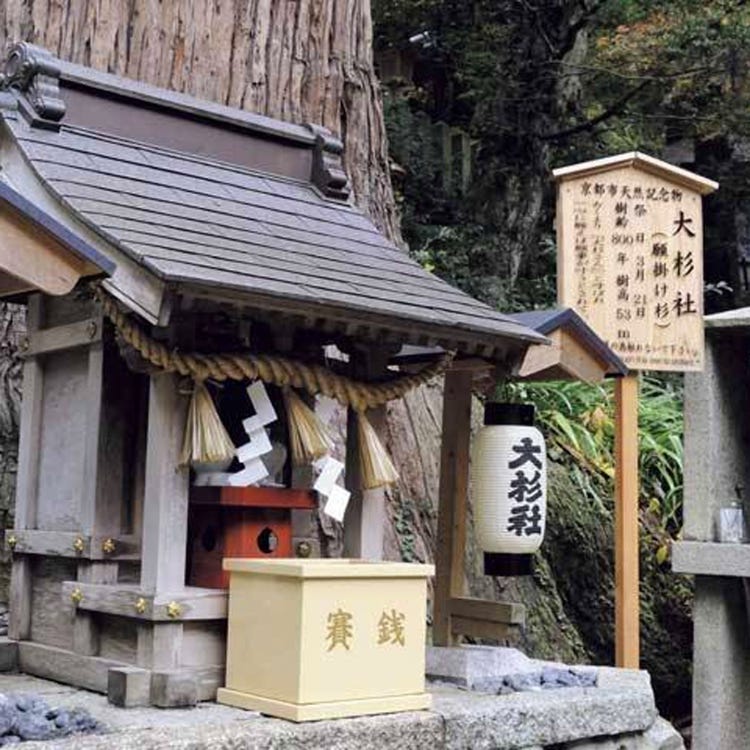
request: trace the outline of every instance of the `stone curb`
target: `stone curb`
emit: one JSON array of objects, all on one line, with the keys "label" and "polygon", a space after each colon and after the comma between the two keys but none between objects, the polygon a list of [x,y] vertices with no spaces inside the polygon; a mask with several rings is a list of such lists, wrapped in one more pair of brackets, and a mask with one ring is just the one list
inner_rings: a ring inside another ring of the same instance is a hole
[{"label": "stone curb", "polygon": [[248,719],[218,725],[159,727],[41,743],[27,743],[29,750],[137,750],[204,750],[315,750],[355,750],[385,748],[389,750],[414,750],[424,748],[436,750],[513,750],[565,742],[588,737],[645,731],[654,724],[657,714],[650,689],[569,688],[564,690],[531,692],[502,696],[479,694],[447,687],[434,687],[434,709],[429,712],[415,712],[300,724],[248,714]]}]

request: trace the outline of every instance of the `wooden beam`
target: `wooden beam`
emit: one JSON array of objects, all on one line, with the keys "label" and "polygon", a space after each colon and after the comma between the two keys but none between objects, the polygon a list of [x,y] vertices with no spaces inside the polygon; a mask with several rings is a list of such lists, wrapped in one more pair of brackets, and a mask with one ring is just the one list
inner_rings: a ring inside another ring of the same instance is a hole
[{"label": "wooden beam", "polygon": [[589,383],[601,382],[606,376],[608,367],[607,363],[602,361],[597,355],[588,348],[576,337],[572,335],[567,331],[562,331],[561,345],[562,349],[562,356],[561,363],[572,378]]},{"label": "wooden beam", "polygon": [[48,328],[32,332],[28,335],[26,347],[22,354],[26,357],[50,353],[86,345],[101,341],[103,324],[102,319],[97,317],[65,325]]},{"label": "wooden beam", "polygon": [[[91,583],[78,580],[62,582],[62,594],[64,602],[70,602],[72,593],[77,589],[81,592],[82,598],[76,609],[126,617],[145,622],[165,622],[227,619],[228,591],[221,589],[208,589],[196,587],[186,587],[182,590],[174,593],[164,592],[157,594],[144,591],[136,584],[100,583]],[[170,615],[169,607],[173,603],[179,607],[179,613]]]},{"label": "wooden beam", "polygon": [[102,443],[100,439],[103,391],[104,365],[103,343],[101,339],[88,347],[88,367],[85,398],[85,411],[84,434],[76,439],[82,439],[84,443],[84,457],[83,470],[79,480],[78,494],[80,506],[79,522],[84,533],[91,535],[96,533],[97,503],[106,502],[107,498],[98,496],[98,474],[100,465],[99,450]]},{"label": "wooden beam", "polygon": [[[73,650],[77,653],[89,656],[98,656],[100,647],[99,620],[90,612],[77,607],[75,614],[73,628]],[[80,561],[77,567],[77,580],[80,585],[87,583],[92,584],[116,584],[118,573],[118,565],[114,562],[100,562]]]},{"label": "wooden beam", "polygon": [[[140,560],[140,540],[130,534],[111,537],[103,536],[92,536],[74,532],[48,531],[33,529],[15,530],[16,543],[14,551],[16,555],[43,555],[102,561],[117,560]],[[111,539],[115,543],[114,551],[110,553],[103,550],[104,542]]]},{"label": "wooden beam", "polygon": [[460,617],[465,619],[480,620],[511,625],[523,625],[525,621],[525,613],[526,609],[523,604],[491,601],[467,597],[454,597],[449,600],[449,610],[451,615]]},{"label": "wooden beam", "polygon": [[137,662],[139,666],[156,670],[175,670],[181,666],[184,629],[182,622],[170,622],[168,623],[139,623],[137,630]]},{"label": "wooden beam", "polygon": [[601,382],[607,374],[608,365],[599,358],[596,353],[586,346],[581,340],[564,329],[560,328],[547,335],[552,345],[533,345],[527,350],[518,374],[522,378],[537,380],[582,380],[590,383]]},{"label": "wooden beam", "polygon": [[501,641],[505,640],[515,626],[486,620],[476,620],[457,616],[453,616],[450,623],[452,636],[456,636],[463,635],[475,638],[487,639]]},{"label": "wooden beam", "polygon": [[66,683],[97,692],[106,693],[109,668],[127,666],[124,662],[93,656],[76,654],[68,650],[23,640],[19,645],[19,667],[22,672],[58,681],[64,679]]},{"label": "wooden beam", "polygon": [[470,357],[466,358],[456,359],[451,362],[450,370],[456,372],[464,372],[481,373],[491,371],[495,368],[495,364],[480,358],[474,357]]},{"label": "wooden beam", "polygon": [[443,405],[441,463],[439,498],[433,626],[433,644],[441,646],[453,645],[454,633],[451,624],[450,599],[463,596],[464,590],[464,563],[469,460],[471,429],[471,411],[473,370],[448,370],[445,375]]},{"label": "wooden beam", "polygon": [[10,274],[0,270],[0,297],[9,297],[35,291],[34,287],[27,282],[17,278]]},{"label": "wooden beam", "polygon": [[639,519],[638,512],[639,490],[638,463],[638,375],[629,375],[617,379],[615,388],[616,398],[615,431],[616,477],[615,512],[615,552],[616,666],[621,667],[639,669]]},{"label": "wooden beam", "polygon": [[528,378],[544,372],[558,365],[561,359],[562,355],[560,340],[560,331],[555,331],[547,337],[552,341],[551,345],[539,344],[532,345],[527,349],[520,367],[518,374],[519,378]]}]

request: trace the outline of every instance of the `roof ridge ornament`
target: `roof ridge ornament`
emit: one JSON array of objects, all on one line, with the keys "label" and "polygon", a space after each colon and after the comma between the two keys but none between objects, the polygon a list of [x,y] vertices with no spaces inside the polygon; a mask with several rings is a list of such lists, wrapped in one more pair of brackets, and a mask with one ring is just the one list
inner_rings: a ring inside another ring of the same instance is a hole
[{"label": "roof ridge ornament", "polygon": [[22,94],[19,100],[19,108],[31,125],[56,130],[60,128],[60,121],[65,114],[66,107],[59,90],[60,67],[59,62],[48,50],[26,42],[19,42],[10,47],[3,65],[3,71],[0,75],[0,91],[14,89]]},{"label": "roof ridge ornament", "polygon": [[343,165],[343,143],[326,128],[319,125],[307,123],[306,127],[315,134],[316,138],[314,149],[311,182],[322,191],[325,196],[345,200],[350,196],[350,187],[347,175]]}]

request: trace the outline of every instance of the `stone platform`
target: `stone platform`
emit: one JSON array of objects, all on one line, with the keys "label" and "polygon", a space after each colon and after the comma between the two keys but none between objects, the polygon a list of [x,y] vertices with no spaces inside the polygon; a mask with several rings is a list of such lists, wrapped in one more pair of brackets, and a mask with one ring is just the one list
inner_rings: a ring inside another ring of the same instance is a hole
[{"label": "stone platform", "polygon": [[658,718],[647,673],[602,668],[598,687],[521,692],[508,695],[482,693],[444,684],[429,684],[433,699],[433,710],[297,724],[207,702],[187,709],[118,708],[108,704],[105,696],[20,674],[0,674],[0,693],[39,693],[51,706],[83,707],[110,730],[107,734],[24,744],[30,750],[203,750],[298,750],[359,750],[363,747],[392,750],[536,750],[553,747],[557,750],[678,750],[683,747],[679,737],[669,725]]}]

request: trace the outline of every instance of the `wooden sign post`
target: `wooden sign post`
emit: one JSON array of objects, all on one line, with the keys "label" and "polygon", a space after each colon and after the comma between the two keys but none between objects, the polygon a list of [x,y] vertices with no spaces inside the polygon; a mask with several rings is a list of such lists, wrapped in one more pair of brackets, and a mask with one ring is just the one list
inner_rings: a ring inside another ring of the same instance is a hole
[{"label": "wooden sign post", "polygon": [[[575,309],[631,370],[691,371],[703,368],[703,263],[702,196],[717,190],[719,184],[636,151],[554,170],[553,174],[558,183],[557,226],[558,262],[558,303]],[[616,380],[616,486],[615,543],[616,665],[637,669],[639,662],[638,425],[638,375],[634,372]]]}]

